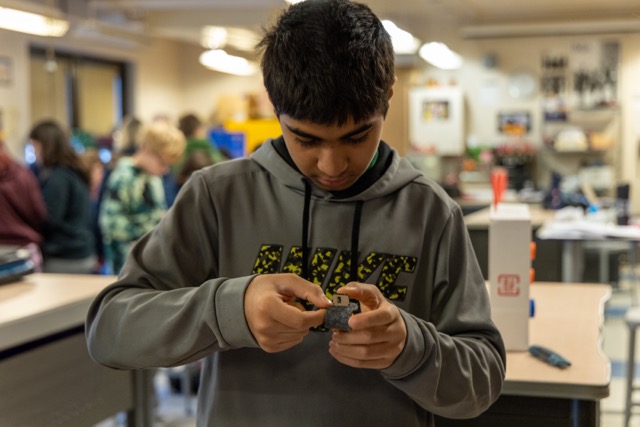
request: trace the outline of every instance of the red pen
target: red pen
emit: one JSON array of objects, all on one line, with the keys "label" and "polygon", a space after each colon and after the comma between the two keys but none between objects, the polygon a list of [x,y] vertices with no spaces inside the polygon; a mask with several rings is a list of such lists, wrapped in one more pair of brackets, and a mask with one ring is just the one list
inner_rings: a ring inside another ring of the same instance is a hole
[{"label": "red pen", "polygon": [[494,210],[500,202],[502,198],[504,192],[507,186],[507,182],[508,178],[506,169],[501,167],[497,167],[492,170],[491,175],[491,183],[493,194],[493,198]]}]

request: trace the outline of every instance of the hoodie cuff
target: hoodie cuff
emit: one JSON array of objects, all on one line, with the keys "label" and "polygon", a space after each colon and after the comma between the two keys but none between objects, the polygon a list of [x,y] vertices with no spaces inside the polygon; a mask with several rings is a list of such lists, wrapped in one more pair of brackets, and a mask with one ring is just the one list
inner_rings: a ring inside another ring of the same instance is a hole
[{"label": "hoodie cuff", "polygon": [[252,334],[247,323],[244,310],[244,300],[245,292],[250,282],[255,276],[228,279],[221,284],[215,294],[214,300],[214,304],[218,327],[221,335],[225,342],[230,346],[234,348],[251,347],[260,347]]},{"label": "hoodie cuff", "polygon": [[416,369],[424,358],[426,347],[423,334],[413,318],[408,314],[402,310],[400,312],[406,325],[407,335],[405,345],[403,350],[394,362],[387,368],[380,371],[387,379],[399,379],[408,375]]}]

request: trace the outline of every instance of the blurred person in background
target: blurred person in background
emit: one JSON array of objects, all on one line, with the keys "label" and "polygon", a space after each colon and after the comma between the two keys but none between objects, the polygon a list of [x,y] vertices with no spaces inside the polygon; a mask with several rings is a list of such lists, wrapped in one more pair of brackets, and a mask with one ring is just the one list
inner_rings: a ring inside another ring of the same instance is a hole
[{"label": "blurred person in background", "polygon": [[189,113],[182,116],[179,120],[178,127],[184,134],[187,142],[184,154],[176,169],[177,171],[190,155],[196,151],[203,151],[209,154],[213,162],[217,163],[228,159],[211,141],[207,139],[206,128],[198,116],[192,113]]},{"label": "blurred person in background", "polygon": [[214,164],[214,161],[208,153],[202,150],[197,150],[192,153],[186,158],[177,174],[176,179],[179,186],[181,188],[195,171]]},{"label": "blurred person in background", "polygon": [[98,219],[105,245],[105,255],[112,268],[113,273],[118,274],[122,266],[132,244],[155,226],[166,212],[167,206],[161,177],[169,171],[170,166],[176,163],[182,156],[185,145],[185,138],[177,128],[165,122],[155,122],[142,131],[138,148],[133,156],[120,158],[108,179],[103,196]]},{"label": "blurred person in background", "polygon": [[105,272],[104,267],[105,263],[104,250],[104,245],[101,231],[98,222],[98,214],[103,190],[106,182],[107,168],[100,158],[99,152],[95,149],[87,149],[81,156],[86,168],[89,172],[90,178],[89,194],[91,210],[91,228],[94,235],[94,250],[97,258],[93,273],[100,273]]},{"label": "blurred person in background", "polygon": [[69,136],[58,123],[52,120],[44,120],[33,126],[29,136],[34,149],[38,173],[38,179],[47,210],[47,219],[43,231],[43,241],[41,248],[43,255],[43,271],[57,273],[91,273],[95,265],[94,238],[91,229],[89,191],[90,176],[80,157],[72,148]]},{"label": "blurred person in background", "polygon": [[3,141],[0,139],[0,245],[26,247],[30,252],[37,271],[41,268],[42,259],[39,246],[42,242],[42,231],[47,215],[46,208],[37,179],[29,169],[12,158]]},{"label": "blurred person in background", "polygon": [[114,160],[122,156],[132,156],[136,151],[143,125],[142,121],[133,116],[126,116],[123,120],[122,126],[115,131],[113,135],[113,150]]}]

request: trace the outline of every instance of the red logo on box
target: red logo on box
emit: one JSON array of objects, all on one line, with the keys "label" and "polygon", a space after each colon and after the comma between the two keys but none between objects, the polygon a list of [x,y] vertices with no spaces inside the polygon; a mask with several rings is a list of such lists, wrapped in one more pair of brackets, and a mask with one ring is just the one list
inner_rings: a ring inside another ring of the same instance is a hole
[{"label": "red logo on box", "polygon": [[516,274],[500,274],[497,279],[498,285],[497,290],[498,296],[506,296],[515,297],[519,295],[520,291],[519,285],[520,283],[520,276]]}]

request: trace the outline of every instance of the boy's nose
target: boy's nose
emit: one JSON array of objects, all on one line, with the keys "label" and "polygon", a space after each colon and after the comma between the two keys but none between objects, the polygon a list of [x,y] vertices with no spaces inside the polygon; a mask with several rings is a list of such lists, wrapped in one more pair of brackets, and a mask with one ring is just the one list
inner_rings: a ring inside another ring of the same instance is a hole
[{"label": "boy's nose", "polygon": [[320,171],[328,177],[339,177],[348,169],[348,158],[339,150],[333,148],[329,148],[321,151],[318,157],[317,166]]}]

